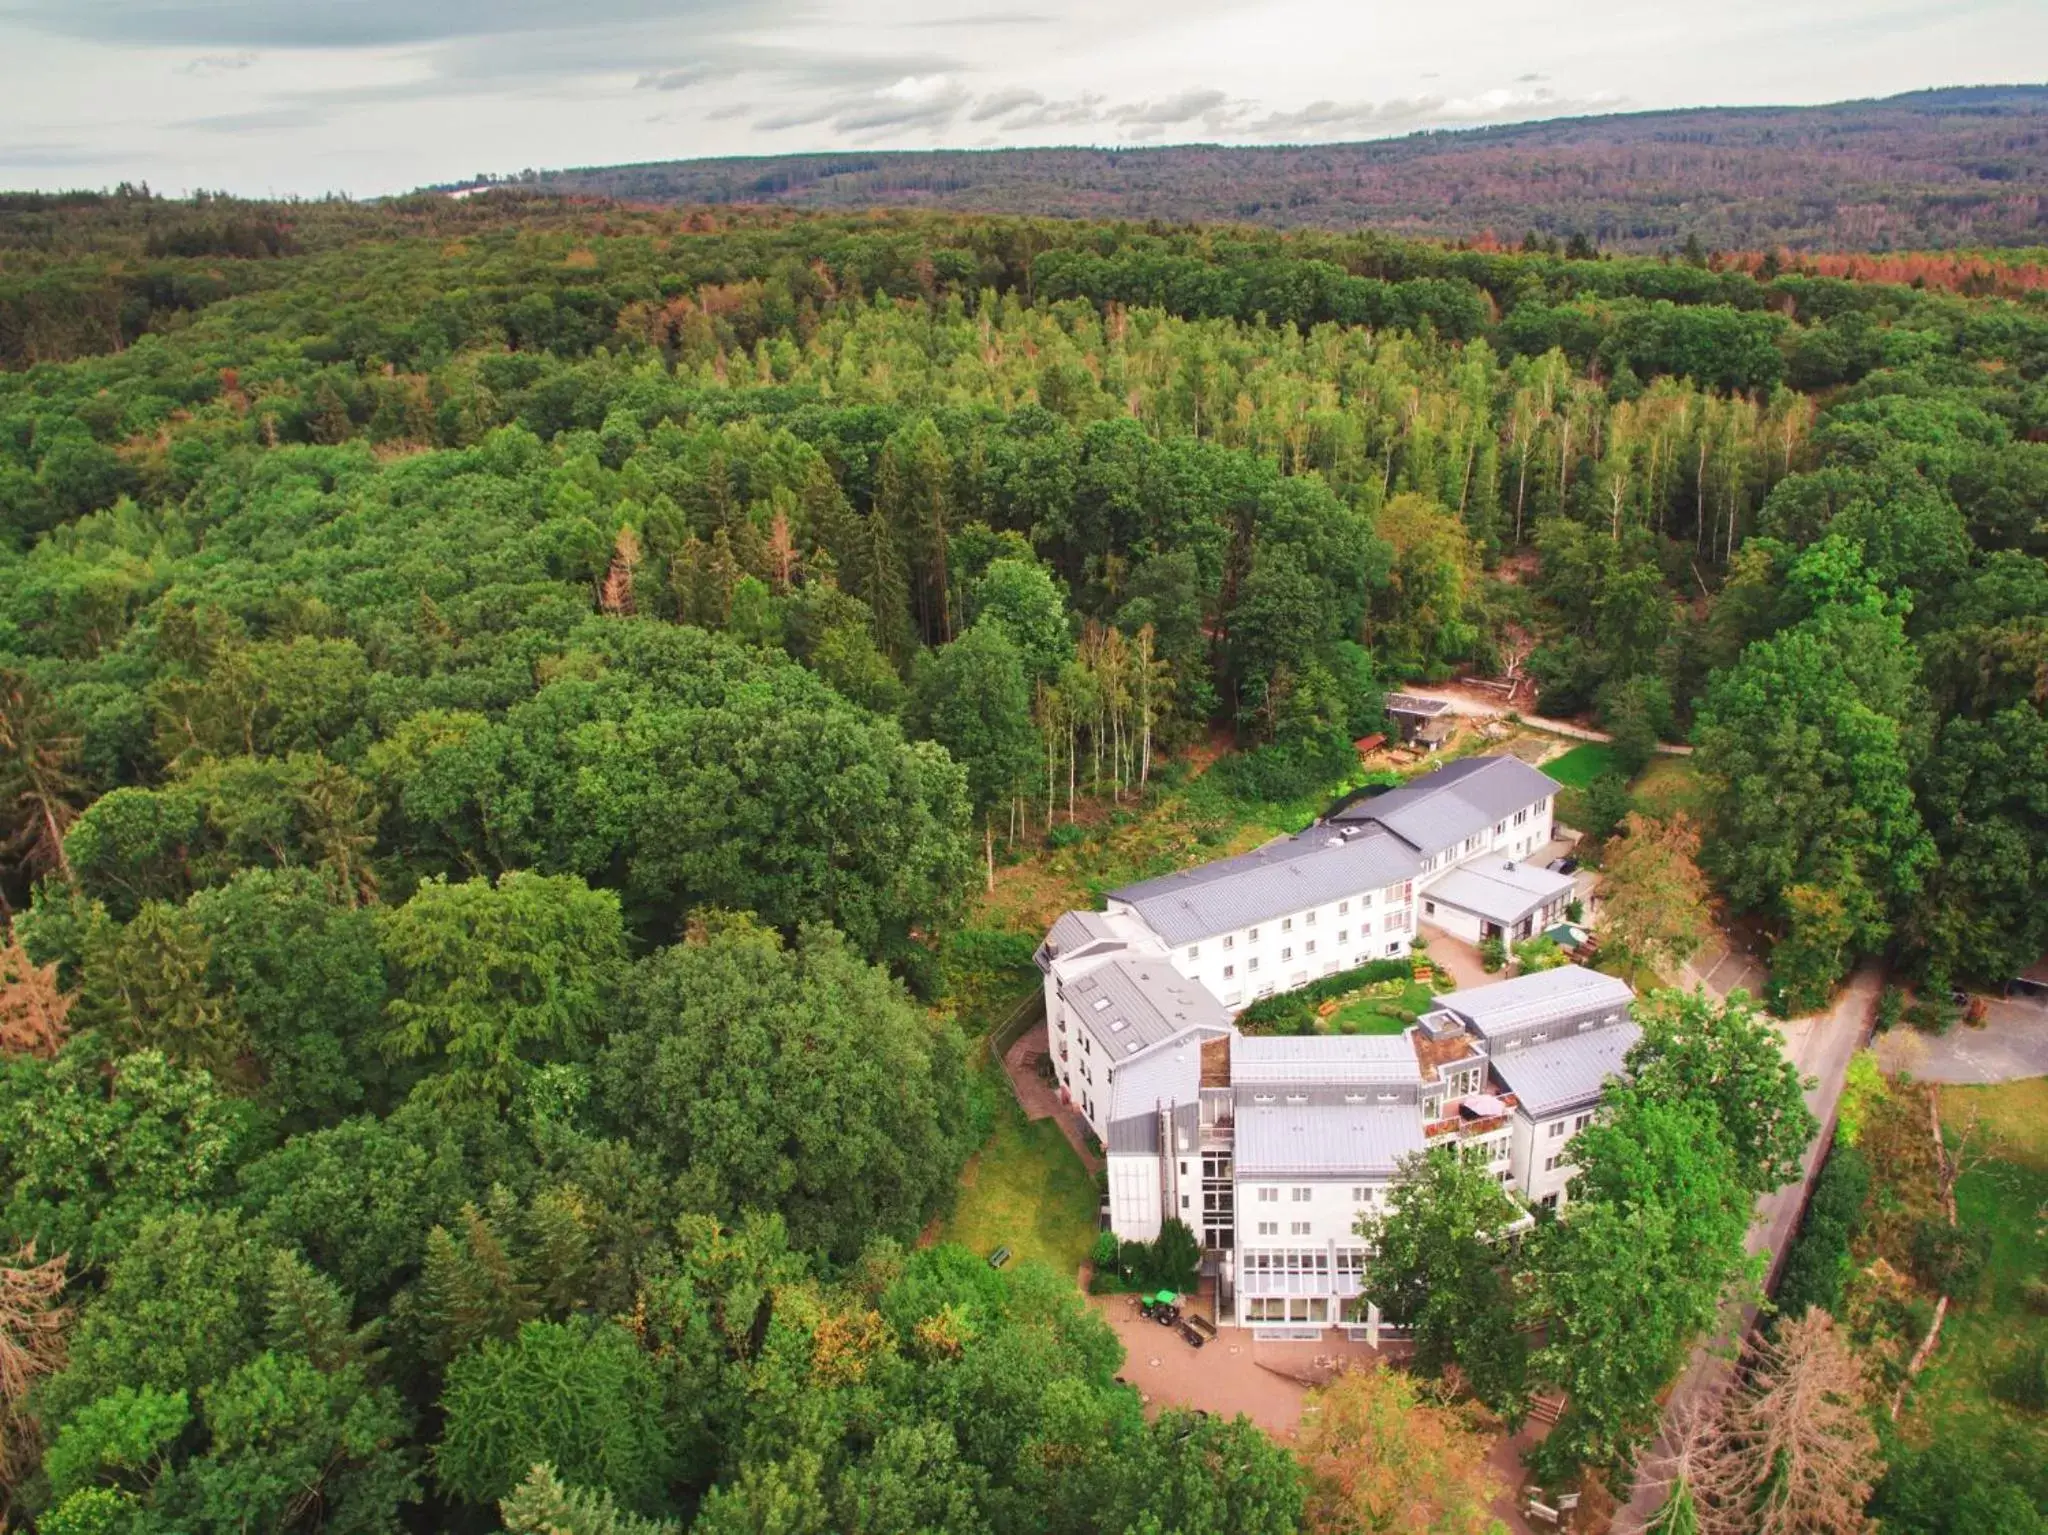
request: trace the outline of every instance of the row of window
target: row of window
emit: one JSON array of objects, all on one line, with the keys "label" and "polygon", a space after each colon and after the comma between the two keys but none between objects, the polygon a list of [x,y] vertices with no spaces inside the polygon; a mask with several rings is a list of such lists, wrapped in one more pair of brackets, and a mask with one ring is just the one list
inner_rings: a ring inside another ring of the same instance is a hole
[{"label": "row of window", "polygon": [[[1383,923],[1383,931],[1406,926],[1406,914],[1405,910]],[[1413,881],[1407,881],[1399,887],[1398,900],[1404,905],[1412,899]],[[1347,899],[1337,902],[1336,912],[1339,917],[1350,915],[1353,902]],[[1374,902],[1373,894],[1368,893],[1356,898],[1361,911],[1371,908]],[[1228,934],[1219,939],[1224,951],[1234,950],[1236,934]],[[1312,910],[1302,916],[1303,927],[1317,926],[1317,913]],[[1253,925],[1245,934],[1248,942],[1255,943],[1260,939],[1261,928]],[[1294,929],[1294,917],[1280,919],[1280,932],[1291,933]],[[1199,959],[1201,950],[1200,944],[1190,944],[1185,955],[1190,960]],[[1349,928],[1339,931],[1338,942],[1348,942]],[[1314,953],[1314,944],[1310,941],[1306,951]],[[1368,923],[1360,929],[1361,934],[1370,930]],[[1283,958],[1291,956],[1290,949],[1283,951]],[[1228,975],[1232,972],[1227,966],[1224,974]],[[1257,968],[1255,959],[1251,968]]]},{"label": "row of window", "polygon": [[1332,1250],[1325,1248],[1293,1249],[1247,1249],[1240,1254],[1240,1274],[1304,1275],[1309,1274],[1361,1274],[1365,1269],[1366,1249],[1349,1247]]}]

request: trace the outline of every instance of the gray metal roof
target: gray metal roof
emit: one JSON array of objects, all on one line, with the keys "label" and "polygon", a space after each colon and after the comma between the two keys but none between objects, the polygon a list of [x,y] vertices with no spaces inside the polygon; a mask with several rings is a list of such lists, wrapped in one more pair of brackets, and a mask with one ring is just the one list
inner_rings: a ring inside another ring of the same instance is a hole
[{"label": "gray metal roof", "polygon": [[1324,1035],[1290,1036],[1238,1036],[1230,1051],[1233,1086],[1262,1086],[1420,1083],[1422,1073],[1413,1046],[1406,1036]]},{"label": "gray metal roof", "polygon": [[1110,1060],[1110,1092],[1109,1113],[1112,1119],[1155,1110],[1164,1105],[1197,1102],[1200,1090],[1202,1042],[1217,1035],[1209,1028],[1196,1028],[1138,1053]]},{"label": "gray metal roof", "polygon": [[1236,1114],[1234,1168],[1237,1178],[1289,1175],[1385,1175],[1394,1172],[1402,1158],[1424,1148],[1422,1118],[1415,1107],[1317,1106],[1240,1106]]},{"label": "gray metal roof", "polygon": [[1230,932],[1270,919],[1391,885],[1412,878],[1421,868],[1415,853],[1398,839],[1371,827],[1313,827],[1295,837],[1277,839],[1253,851],[1112,891],[1111,898],[1129,903],[1167,943],[1176,945]]},{"label": "gray metal roof", "polygon": [[1194,1029],[1230,1030],[1229,1016],[1205,987],[1176,973],[1163,959],[1126,958],[1108,962],[1061,989],[1067,1004],[1094,1039],[1096,1047],[1114,1065]]},{"label": "gray metal roof", "polygon": [[1388,713],[1420,717],[1440,716],[1451,709],[1449,700],[1430,698],[1403,692],[1392,692],[1385,696],[1384,707]]},{"label": "gray metal roof", "polygon": [[1600,1098],[1606,1081],[1623,1074],[1623,1060],[1642,1032],[1634,1023],[1624,1023],[1517,1050],[1493,1059],[1493,1068],[1519,1100],[1521,1110],[1532,1118],[1541,1119],[1593,1103]]},{"label": "gray metal roof", "polygon": [[1525,862],[1488,858],[1457,866],[1431,882],[1425,890],[1426,898],[1502,924],[1517,922],[1559,897],[1568,895],[1576,883],[1572,877]]},{"label": "gray metal roof", "polygon": [[1387,828],[1426,857],[1488,829],[1509,816],[1554,794],[1559,786],[1545,774],[1512,756],[1481,756],[1450,763],[1418,777],[1398,789],[1354,803],[1331,819],[1339,824],[1376,823]]},{"label": "gray metal roof", "polygon": [[1625,1011],[1635,994],[1624,981],[1572,964],[1532,973],[1471,989],[1435,996],[1435,1005],[1459,1016],[1484,1037],[1490,1038],[1552,1019],[1563,1019],[1604,1010]]},{"label": "gray metal roof", "polygon": [[1055,960],[1076,958],[1091,954],[1107,954],[1130,947],[1128,942],[1115,931],[1103,913],[1077,910],[1064,913],[1057,919],[1033,957],[1041,970],[1049,972]]}]

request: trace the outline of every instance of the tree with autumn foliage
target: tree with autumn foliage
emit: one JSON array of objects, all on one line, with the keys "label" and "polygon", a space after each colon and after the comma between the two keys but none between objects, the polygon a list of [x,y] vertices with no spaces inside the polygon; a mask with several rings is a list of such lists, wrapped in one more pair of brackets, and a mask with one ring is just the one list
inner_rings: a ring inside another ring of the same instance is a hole
[{"label": "tree with autumn foliage", "polygon": [[1302,1528],[1311,1535],[1494,1535],[1500,1528],[1490,1509],[1500,1488],[1488,1464],[1489,1429],[1475,1410],[1432,1402],[1406,1374],[1385,1367],[1351,1368],[1309,1396],[1301,1437],[1301,1455],[1310,1481]]},{"label": "tree with autumn foliage", "polygon": [[37,1381],[63,1366],[70,1311],[64,1304],[68,1261],[63,1255],[41,1262],[32,1243],[0,1262],[0,1521],[8,1514],[8,1493],[33,1459],[39,1435],[30,1405],[30,1392]]},{"label": "tree with autumn foliage", "polygon": [[1633,811],[1623,821],[1624,836],[1609,841],[1603,852],[1601,899],[1603,937],[1625,954],[1667,974],[1678,970],[1697,952],[1712,929],[1709,886],[1696,861],[1701,846],[1698,828],[1682,811],[1662,820]]},{"label": "tree with autumn foliage", "polygon": [[47,1059],[55,1055],[69,1033],[67,1020],[75,1000],[59,984],[57,963],[37,966],[22,947],[18,938],[9,929],[0,948],[0,1055],[32,1055]]}]

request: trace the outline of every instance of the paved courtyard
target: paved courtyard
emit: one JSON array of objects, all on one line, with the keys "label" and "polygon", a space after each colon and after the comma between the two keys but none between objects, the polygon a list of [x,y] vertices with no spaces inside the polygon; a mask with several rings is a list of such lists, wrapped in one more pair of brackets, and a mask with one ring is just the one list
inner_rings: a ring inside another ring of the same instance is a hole
[{"label": "paved courtyard", "polygon": [[1876,1048],[1880,1064],[1888,1074],[1908,1073],[1917,1080],[1956,1085],[1995,1083],[2048,1074],[2048,1002],[2015,999],[1990,1001],[1983,1027],[1958,1024],[1943,1036],[1930,1036],[1905,1026],[1895,1027],[1879,1038]]}]

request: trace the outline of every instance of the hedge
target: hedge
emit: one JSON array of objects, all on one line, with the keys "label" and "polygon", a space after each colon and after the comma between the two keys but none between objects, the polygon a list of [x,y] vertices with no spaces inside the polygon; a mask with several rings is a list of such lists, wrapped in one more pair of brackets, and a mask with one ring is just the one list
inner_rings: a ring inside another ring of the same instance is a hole
[{"label": "hedge", "polygon": [[1837,1140],[1815,1185],[1801,1229],[1787,1255],[1775,1302],[1783,1316],[1799,1318],[1814,1306],[1838,1314],[1851,1268],[1850,1243],[1863,1229],[1872,1171],[1866,1158],[1853,1145]]},{"label": "hedge", "polygon": [[1343,995],[1365,985],[1391,979],[1413,977],[1413,962],[1406,958],[1376,960],[1357,968],[1323,977],[1299,989],[1258,1000],[1238,1014],[1237,1025],[1247,1033],[1303,1034],[1315,1031],[1317,1008],[1320,1003]]}]

